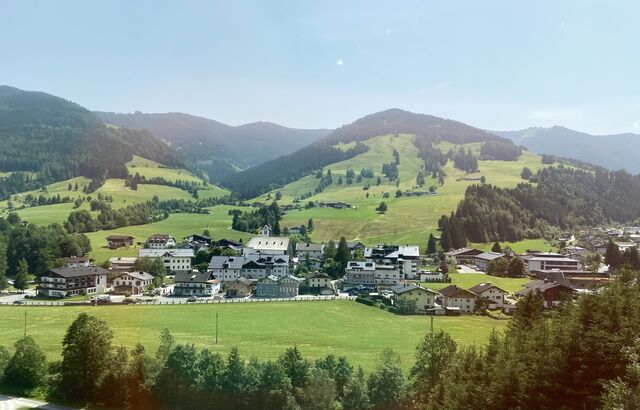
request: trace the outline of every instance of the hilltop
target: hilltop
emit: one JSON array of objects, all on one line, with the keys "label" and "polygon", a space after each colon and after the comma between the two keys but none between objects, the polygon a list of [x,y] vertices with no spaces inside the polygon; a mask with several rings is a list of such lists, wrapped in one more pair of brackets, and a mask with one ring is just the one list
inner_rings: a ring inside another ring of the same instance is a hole
[{"label": "hilltop", "polygon": [[118,126],[139,130],[146,129],[195,163],[208,174],[211,179],[217,181],[226,175],[260,164],[295,151],[326,136],[332,130],[320,129],[295,129],[268,122],[255,122],[238,126],[232,126],[214,120],[182,113],[144,113],[138,112],[127,114],[107,112],[95,112],[105,122]]},{"label": "hilltop", "polygon": [[549,154],[557,156],[576,159],[614,170],[623,169],[633,173],[640,173],[640,164],[637,159],[640,155],[640,135],[631,133],[606,135],[594,135],[559,126],[546,128],[536,127],[513,131],[490,131],[493,133],[512,140],[517,144],[525,145],[531,150],[539,154]]}]

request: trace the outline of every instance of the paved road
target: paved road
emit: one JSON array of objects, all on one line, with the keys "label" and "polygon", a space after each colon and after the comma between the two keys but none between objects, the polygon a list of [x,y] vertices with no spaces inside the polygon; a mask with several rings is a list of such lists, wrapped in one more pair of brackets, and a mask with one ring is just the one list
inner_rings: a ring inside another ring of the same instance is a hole
[{"label": "paved road", "polygon": [[8,396],[0,395],[0,410],[15,410],[29,408],[34,408],[46,410],[70,410],[73,408],[60,406],[36,400],[31,399]]}]

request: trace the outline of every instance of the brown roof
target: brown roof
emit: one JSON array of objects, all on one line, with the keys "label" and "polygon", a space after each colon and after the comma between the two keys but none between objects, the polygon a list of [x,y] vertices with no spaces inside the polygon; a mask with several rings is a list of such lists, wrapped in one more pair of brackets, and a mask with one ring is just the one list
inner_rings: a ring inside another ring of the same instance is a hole
[{"label": "brown roof", "polygon": [[109,236],[105,238],[108,240],[123,240],[134,239],[134,237],[129,235],[109,235]]},{"label": "brown roof", "polygon": [[450,285],[440,290],[439,293],[447,297],[455,297],[459,295],[460,294],[468,294],[464,297],[472,298],[477,296],[472,292],[467,290],[459,287],[456,285]]},{"label": "brown roof", "polygon": [[[56,274],[64,278],[70,278],[84,276],[106,275],[109,271],[103,268],[99,267],[83,267],[65,267],[50,269],[50,273]],[[43,275],[45,278],[49,275],[48,273]]]},{"label": "brown roof", "polygon": [[509,293],[504,290],[496,286],[489,282],[485,282],[487,283],[481,283],[477,285],[476,285],[469,289],[472,292],[479,295],[480,294],[492,288],[495,288],[505,293]]}]

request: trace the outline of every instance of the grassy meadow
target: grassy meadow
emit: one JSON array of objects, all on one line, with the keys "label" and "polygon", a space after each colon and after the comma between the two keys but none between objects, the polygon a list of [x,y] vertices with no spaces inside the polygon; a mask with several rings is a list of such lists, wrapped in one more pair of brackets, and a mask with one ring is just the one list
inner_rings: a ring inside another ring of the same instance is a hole
[{"label": "grassy meadow", "polygon": [[485,283],[489,282],[495,285],[511,294],[522,289],[523,285],[531,281],[529,278],[509,278],[492,276],[480,273],[450,273],[451,283],[433,283],[431,282],[423,283],[423,286],[438,291],[450,285],[456,285],[462,288],[467,289],[484,282]]},{"label": "grassy meadow", "polygon": [[[261,359],[277,358],[288,347],[297,346],[307,358],[314,359],[330,353],[346,356],[355,364],[371,371],[376,357],[385,347],[391,347],[401,355],[404,367],[409,368],[413,362],[415,349],[419,341],[428,330],[429,320],[423,316],[400,316],[350,301],[317,301],[313,302],[287,302],[222,304],[208,305],[141,306],[53,307],[26,307],[0,306],[0,345],[10,346],[24,334],[24,312],[27,312],[27,333],[32,336],[52,360],[59,358],[62,339],[67,328],[79,313],[86,312],[106,320],[114,333],[114,344],[132,348],[137,341],[153,352],[158,347],[158,336],[162,328],[168,328],[179,343],[192,343],[226,355],[232,346],[237,346],[245,357],[255,356]],[[466,345],[484,343],[492,331],[504,329],[506,322],[478,316],[435,317],[434,330],[444,329],[459,343]],[[219,313],[219,344],[215,344],[215,313]]]}]

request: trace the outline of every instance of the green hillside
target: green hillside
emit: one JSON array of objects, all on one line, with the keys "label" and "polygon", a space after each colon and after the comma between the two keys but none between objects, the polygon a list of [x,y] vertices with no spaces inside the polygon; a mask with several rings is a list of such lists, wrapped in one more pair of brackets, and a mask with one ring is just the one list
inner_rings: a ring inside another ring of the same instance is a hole
[{"label": "green hillside", "polygon": [[[512,187],[523,181],[520,174],[523,167],[529,167],[534,173],[542,166],[539,155],[524,151],[517,161],[479,161],[479,172],[469,175],[453,167],[450,160],[445,167],[446,176],[444,186],[437,188],[437,194],[414,197],[395,197],[397,191],[426,191],[432,185],[437,185],[437,181],[427,178],[422,188],[416,187],[416,178],[422,167],[422,162],[418,157],[418,152],[413,142],[414,135],[404,135],[395,136],[387,135],[373,138],[362,142],[369,148],[367,152],[345,161],[326,166],[323,171],[331,170],[334,182],[322,192],[301,200],[302,204],[312,201],[341,201],[354,205],[353,209],[314,208],[286,213],[282,225],[290,227],[306,224],[310,217],[314,220],[313,240],[324,241],[342,236],[372,244],[387,242],[424,244],[429,233],[437,230],[437,222],[441,215],[450,213],[463,198],[467,187],[478,182],[462,180],[466,176],[477,178],[484,176],[487,183],[505,187]],[[282,193],[282,204],[290,203],[308,192],[313,192],[319,181],[314,175],[309,175],[256,199],[265,203],[274,199],[277,191]],[[392,162],[394,148],[400,155],[398,187],[396,181],[390,182],[381,172],[382,164]],[[348,185],[344,182],[346,173],[351,168],[358,174],[362,168],[371,168],[374,172],[374,178],[365,178],[359,183]],[[388,204],[388,210],[384,215],[375,211],[381,200]],[[458,146],[450,143],[440,143],[435,146],[445,152]],[[479,153],[480,142],[462,145]],[[338,185],[337,180],[343,176],[343,185]],[[382,181],[381,185],[375,185],[380,175]],[[368,183],[371,187],[366,191],[362,188]],[[384,192],[389,193],[389,198],[383,198]]]}]

